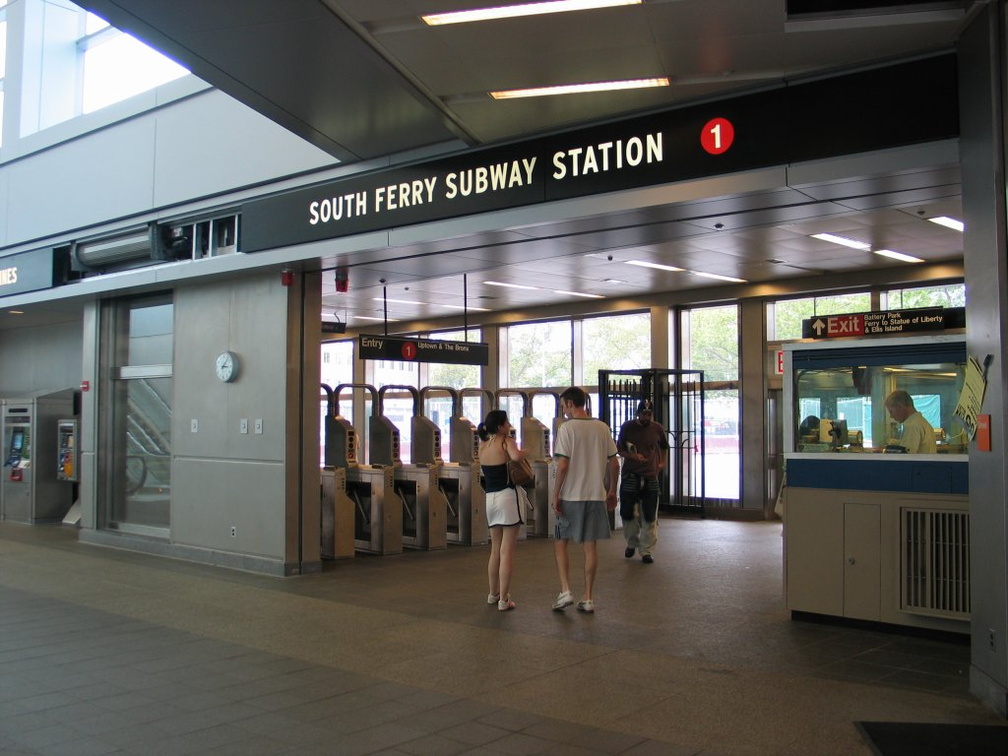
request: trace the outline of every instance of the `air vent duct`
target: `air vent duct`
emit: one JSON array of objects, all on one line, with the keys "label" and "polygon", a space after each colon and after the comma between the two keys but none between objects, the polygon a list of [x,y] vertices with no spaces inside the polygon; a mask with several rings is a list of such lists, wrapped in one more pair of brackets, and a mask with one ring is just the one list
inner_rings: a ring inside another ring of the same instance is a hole
[{"label": "air vent duct", "polygon": [[139,260],[151,261],[154,248],[151,229],[148,227],[132,233],[74,243],[72,247],[72,262],[76,270],[92,270],[124,265]]},{"label": "air vent duct", "polygon": [[971,606],[970,584],[969,512],[906,508],[902,510],[902,608],[907,612],[968,620]]}]

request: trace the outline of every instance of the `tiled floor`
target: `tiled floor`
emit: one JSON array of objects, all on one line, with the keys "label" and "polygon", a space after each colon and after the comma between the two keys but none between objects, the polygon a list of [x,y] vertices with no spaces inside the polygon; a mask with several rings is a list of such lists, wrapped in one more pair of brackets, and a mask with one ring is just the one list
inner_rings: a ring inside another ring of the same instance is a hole
[{"label": "tiled floor", "polygon": [[[869,630],[793,621],[782,604],[780,524],[664,519],[654,566],[623,558],[620,534],[601,545],[595,616],[549,611],[557,589],[551,542],[535,539],[519,543],[514,588],[517,610],[503,614],[485,604],[486,547],[386,557],[363,556],[328,565],[324,574],[287,579],[270,578],[79,544],[72,529],[0,524],[0,754],[528,754],[733,755],[871,754],[853,724],[860,720],[1002,723],[968,693],[968,645]],[[572,574],[579,574],[580,551],[574,546]]]}]

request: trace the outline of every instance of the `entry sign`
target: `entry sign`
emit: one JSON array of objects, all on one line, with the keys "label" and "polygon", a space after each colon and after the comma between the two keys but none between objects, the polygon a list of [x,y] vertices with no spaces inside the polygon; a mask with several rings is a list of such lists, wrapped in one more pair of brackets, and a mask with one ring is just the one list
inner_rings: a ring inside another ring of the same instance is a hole
[{"label": "entry sign", "polygon": [[459,342],[424,339],[409,339],[384,336],[363,336],[358,337],[358,355],[360,359],[376,359],[409,362],[441,363],[485,366],[489,364],[489,344],[481,342]]},{"label": "entry sign", "polygon": [[907,310],[825,315],[802,320],[802,338],[824,339],[846,337],[898,335],[903,333],[937,331],[942,331],[949,328],[961,328],[965,326],[965,308],[916,308]]}]

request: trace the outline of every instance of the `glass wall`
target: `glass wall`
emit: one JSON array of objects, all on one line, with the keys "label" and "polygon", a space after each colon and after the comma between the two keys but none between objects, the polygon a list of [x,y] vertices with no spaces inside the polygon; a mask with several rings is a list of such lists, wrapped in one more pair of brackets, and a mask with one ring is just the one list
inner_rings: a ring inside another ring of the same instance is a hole
[{"label": "glass wall", "polygon": [[708,500],[738,501],[740,497],[739,393],[738,389],[739,367],[738,306],[732,305],[689,309],[682,312],[683,369],[702,370],[704,374],[705,493]]},{"label": "glass wall", "polygon": [[771,315],[768,329],[771,340],[788,341],[802,338],[802,321],[821,315],[866,312],[872,310],[870,293],[866,292],[831,295],[808,298],[777,300],[769,308]]},{"label": "glass wall", "polygon": [[170,294],[121,302],[113,311],[114,325],[111,390],[112,398],[108,437],[111,442],[110,467],[107,471],[110,493],[110,504],[106,519],[107,527],[131,532],[167,537],[170,525],[173,332],[173,305]]},{"label": "glass wall", "polygon": [[24,50],[20,134],[26,136],[87,113],[93,112],[188,74],[187,70],[96,16],[65,0],[25,0]]},{"label": "glass wall", "polygon": [[[441,387],[453,389],[461,393],[461,415],[478,425],[482,409],[480,388],[482,384],[480,366],[443,363],[424,363],[420,374],[427,374],[422,387]],[[445,390],[425,391],[422,413],[439,427],[441,434],[441,457],[447,461],[450,457],[450,431],[453,412],[451,393]],[[429,339],[462,342],[482,342],[482,330],[471,328],[467,330],[438,332],[427,335]]]}]

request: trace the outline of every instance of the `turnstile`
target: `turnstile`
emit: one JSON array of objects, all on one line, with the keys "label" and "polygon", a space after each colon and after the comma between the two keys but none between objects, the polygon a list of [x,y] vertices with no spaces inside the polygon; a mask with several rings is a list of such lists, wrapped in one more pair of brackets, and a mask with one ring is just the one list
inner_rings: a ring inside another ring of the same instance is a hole
[{"label": "turnstile", "polygon": [[[402,553],[402,511],[393,488],[393,470],[391,465],[367,465],[358,463],[358,435],[351,422],[339,413],[339,394],[345,388],[362,388],[372,393],[372,413],[377,411],[378,401],[377,390],[369,384],[342,384],[331,390],[323,384],[323,389],[327,391],[327,411],[325,421],[325,468],[343,469],[345,476],[344,492],[353,512],[352,522],[353,546],[358,551],[387,555]],[[334,551],[337,543],[343,544],[342,537],[337,529],[334,533]],[[338,528],[341,519],[334,510],[334,527]],[[334,501],[339,501],[338,488],[334,479]],[[323,470],[323,485],[326,476]]]},{"label": "turnstile", "polygon": [[420,390],[421,401],[430,390],[438,390],[448,393],[452,402],[451,416],[448,422],[449,432],[449,463],[442,462],[438,482],[439,488],[446,501],[446,539],[448,543],[468,546],[485,544],[489,538],[486,517],[485,492],[482,486],[478,456],[479,441],[475,425],[462,415],[462,397],[459,391],[450,387],[427,387]]},{"label": "turnstile", "polygon": [[393,487],[402,504],[402,543],[404,547],[427,550],[445,550],[447,543],[446,513],[448,501],[439,486],[441,466],[409,464],[393,468]]},{"label": "turnstile", "polygon": [[[552,392],[530,392],[521,423],[522,448],[527,454],[535,475],[534,483],[528,489],[531,507],[527,517],[528,535],[536,537],[551,537],[554,531],[555,513],[552,509],[553,480],[555,482],[555,468],[552,463],[551,451],[552,447],[552,435],[564,420],[560,412],[559,395]],[[534,400],[537,393],[551,396],[554,402],[554,420],[552,429],[532,415]]]},{"label": "turnstile", "polygon": [[352,558],[355,553],[354,503],[346,493],[346,468],[325,467],[321,471],[321,530],[322,534],[321,555],[322,559],[339,559]]},{"label": "turnstile", "polygon": [[62,470],[58,427],[61,419],[74,415],[74,389],[31,393],[21,398],[8,399],[0,403],[0,439],[2,443],[3,465],[0,480],[0,519],[28,524],[61,521],[73,504],[73,481],[60,474]]},{"label": "turnstile", "polygon": [[[385,385],[378,390],[377,413],[370,418],[370,434],[369,451],[371,461],[392,466],[394,492],[401,502],[402,524],[402,543],[404,547],[428,550],[445,550],[447,542],[447,499],[438,484],[441,469],[440,444],[440,431],[434,423],[420,414],[420,396],[416,387],[401,385]],[[413,400],[410,444],[412,455],[410,464],[404,464],[400,456],[401,446],[399,429],[384,415],[384,398],[389,389],[409,392]]]},{"label": "turnstile", "polygon": [[402,553],[403,547],[402,509],[394,491],[393,467],[359,465],[347,469],[346,493],[354,505],[354,546],[359,551],[385,555]]}]

